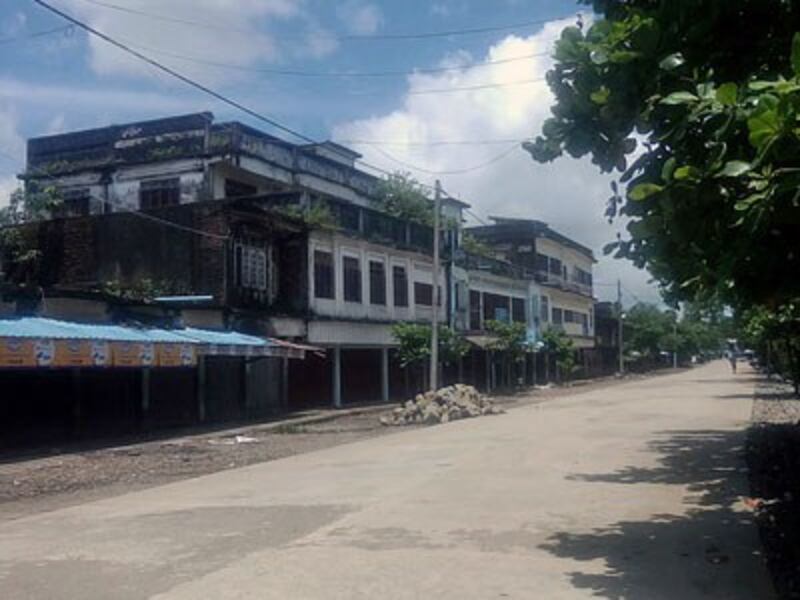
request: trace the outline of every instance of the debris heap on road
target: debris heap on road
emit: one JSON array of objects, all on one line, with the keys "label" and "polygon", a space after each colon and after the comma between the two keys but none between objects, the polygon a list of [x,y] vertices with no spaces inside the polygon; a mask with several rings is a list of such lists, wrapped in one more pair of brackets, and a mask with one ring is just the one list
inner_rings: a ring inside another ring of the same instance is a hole
[{"label": "debris heap on road", "polygon": [[414,400],[409,400],[401,407],[394,410],[390,416],[381,417],[381,424],[388,426],[399,426],[415,424],[425,424],[432,425],[462,419],[503,413],[504,411],[494,406],[490,400],[479,393],[477,389],[471,386],[461,384],[444,387],[435,392],[431,391],[416,396]]}]

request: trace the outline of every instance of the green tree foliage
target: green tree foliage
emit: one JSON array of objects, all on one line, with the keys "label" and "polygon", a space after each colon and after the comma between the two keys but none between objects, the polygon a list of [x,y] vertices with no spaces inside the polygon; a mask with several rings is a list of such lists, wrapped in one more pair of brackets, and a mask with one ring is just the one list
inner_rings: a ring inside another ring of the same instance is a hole
[{"label": "green tree foliage", "polygon": [[[402,367],[423,366],[430,360],[431,338],[431,325],[407,322],[401,322],[392,325],[392,335],[399,345],[398,352],[399,360]],[[468,352],[469,346],[462,336],[449,327],[440,325],[438,332],[439,361],[444,365],[454,364]]]},{"label": "green tree foliage", "polygon": [[635,352],[653,358],[657,357],[663,351],[670,351],[676,346],[673,336],[674,315],[660,310],[657,306],[650,304],[638,303],[625,313],[625,353]]},{"label": "green tree foliage", "polygon": [[488,258],[495,258],[496,254],[489,245],[478,239],[474,236],[466,232],[462,234],[461,247],[467,253]]},{"label": "green tree foliage", "polygon": [[576,351],[573,342],[566,333],[558,329],[548,328],[542,334],[543,351],[555,356],[556,362],[560,376],[565,379],[569,379],[576,370]]},{"label": "green tree foliage", "polygon": [[683,318],[679,320],[675,312],[670,310],[663,310],[652,304],[638,303],[625,313],[625,352],[629,354],[634,353],[656,360],[662,352],[677,352],[681,360],[688,360],[691,356],[719,352],[730,330],[729,318],[724,317],[720,309],[701,309],[696,305],[689,305],[685,311]]},{"label": "green tree foliage", "polygon": [[506,386],[514,386],[514,371],[518,373],[528,350],[526,325],[519,323],[510,323],[494,320],[490,320],[485,322],[485,329],[496,338],[494,342],[487,348],[493,352],[499,353],[501,359],[502,377]]},{"label": "green tree foliage", "polygon": [[338,227],[336,220],[328,205],[321,202],[315,202],[308,206],[289,205],[278,208],[277,211],[291,218],[299,219],[311,228],[332,230]]},{"label": "green tree foliage", "polygon": [[431,198],[427,190],[409,173],[398,172],[387,177],[379,183],[376,195],[376,201],[382,211],[396,217],[431,226],[433,225],[433,206]]},{"label": "green tree foliage", "polygon": [[490,320],[485,323],[485,330],[497,338],[491,345],[491,350],[502,353],[511,362],[521,362],[528,351],[527,334],[527,330],[525,324],[516,322],[510,323],[494,320]]},{"label": "green tree foliage", "polygon": [[19,188],[10,194],[8,206],[0,208],[0,256],[3,260],[3,271],[0,275],[5,279],[13,279],[15,283],[26,284],[34,284],[37,276],[37,266],[41,253],[37,243],[36,231],[23,226],[28,223],[50,217],[53,211],[61,205],[62,201],[56,189],[52,187],[36,188],[32,183],[26,192]]},{"label": "green tree foliage", "polygon": [[715,296],[737,306],[761,303],[775,307],[800,295],[800,278],[786,276],[797,271],[800,252],[800,128],[796,127],[800,101],[800,42],[794,33],[800,29],[800,3],[777,0],[729,0],[724,2],[657,0],[597,0],[591,4],[601,16],[587,31],[567,27],[555,47],[556,65],[547,78],[556,98],[552,118],[545,123],[540,137],[526,147],[537,161],[550,161],[566,153],[574,157],[589,155],[602,171],[619,173],[628,190],[625,197],[615,183],[607,214],[612,219],[620,213],[630,218],[627,235],[607,249],[648,268],[672,300]]},{"label": "green tree foliage", "polygon": [[794,382],[795,393],[800,393],[800,302],[795,301],[784,304],[777,310],[770,310],[762,306],[756,306],[744,312],[741,319],[742,323],[743,340],[746,345],[758,351],[766,362],[769,370],[784,374]]}]

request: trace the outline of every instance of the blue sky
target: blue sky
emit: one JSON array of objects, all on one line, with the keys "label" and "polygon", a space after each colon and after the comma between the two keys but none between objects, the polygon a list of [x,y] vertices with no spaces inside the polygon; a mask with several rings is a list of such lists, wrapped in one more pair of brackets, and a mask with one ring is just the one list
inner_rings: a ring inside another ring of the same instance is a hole
[{"label": "blue sky", "polygon": [[[449,191],[463,197],[483,219],[492,214],[538,217],[597,250],[614,238],[619,225],[611,227],[601,218],[609,183],[588,162],[565,159],[551,165],[535,165],[519,147],[519,141],[537,133],[553,99],[541,79],[551,63],[547,54],[560,30],[587,9],[573,0],[174,0],[51,0],[52,4],[162,62],[315,139],[332,138],[351,143],[372,163],[391,170],[409,170],[426,183],[438,176]],[[207,109],[221,119],[237,119],[270,129],[76,29],[33,38],[29,35],[59,27],[65,23],[30,0],[4,0],[0,9],[0,196],[7,194],[24,159],[25,137]],[[611,284],[620,274],[632,295],[651,301],[657,298],[644,273],[604,258],[598,268],[598,281]],[[492,27],[533,21],[544,23],[487,33],[408,40],[353,40],[351,36],[373,36]],[[417,72],[412,75],[377,77],[323,77],[278,75],[270,69],[328,73]],[[611,285],[597,288],[602,298],[611,295]],[[486,144],[440,144],[482,139]],[[420,69],[451,69],[423,74]]]}]

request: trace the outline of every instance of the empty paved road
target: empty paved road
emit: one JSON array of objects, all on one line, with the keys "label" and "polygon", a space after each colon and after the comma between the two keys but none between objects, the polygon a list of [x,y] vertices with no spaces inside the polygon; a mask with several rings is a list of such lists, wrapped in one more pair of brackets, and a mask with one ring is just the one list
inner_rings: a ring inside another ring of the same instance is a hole
[{"label": "empty paved road", "polygon": [[742,451],[754,383],[751,374],[740,373],[734,380],[721,362],[689,372],[640,381],[513,410],[506,415],[407,432],[195,479],[6,523],[0,526],[0,598],[96,599],[363,599],[506,598],[551,600],[564,598],[769,600],[773,595],[761,558],[756,528],[739,499],[748,493]]}]

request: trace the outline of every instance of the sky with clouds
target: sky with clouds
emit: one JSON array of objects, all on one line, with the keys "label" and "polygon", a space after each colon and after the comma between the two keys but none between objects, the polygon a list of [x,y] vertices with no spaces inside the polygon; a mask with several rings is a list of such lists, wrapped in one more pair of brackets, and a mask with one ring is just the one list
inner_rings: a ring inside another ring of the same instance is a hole
[{"label": "sky with clouds", "polygon": [[[542,79],[551,64],[549,52],[562,27],[575,23],[578,11],[591,18],[574,0],[175,0],[49,0],[51,4],[157,60],[313,138],[338,140],[361,152],[369,162],[389,170],[410,171],[424,183],[439,178],[448,192],[470,203],[479,219],[497,215],[537,218],[594,249],[600,261],[596,269],[597,293],[604,300],[616,296],[615,279],[622,277],[627,302],[659,300],[646,272],[602,256],[602,245],[614,239],[621,224],[609,225],[602,215],[610,181],[586,161],[566,159],[547,165],[535,164],[519,143],[535,135],[548,114],[553,97]],[[209,109],[220,119],[237,119],[264,129],[263,125],[75,28],[60,29],[65,23],[30,0],[3,0],[0,10],[0,204],[17,184],[14,175],[23,168],[25,137]],[[402,34],[483,28],[523,23],[528,25],[498,31],[404,40]]]}]

